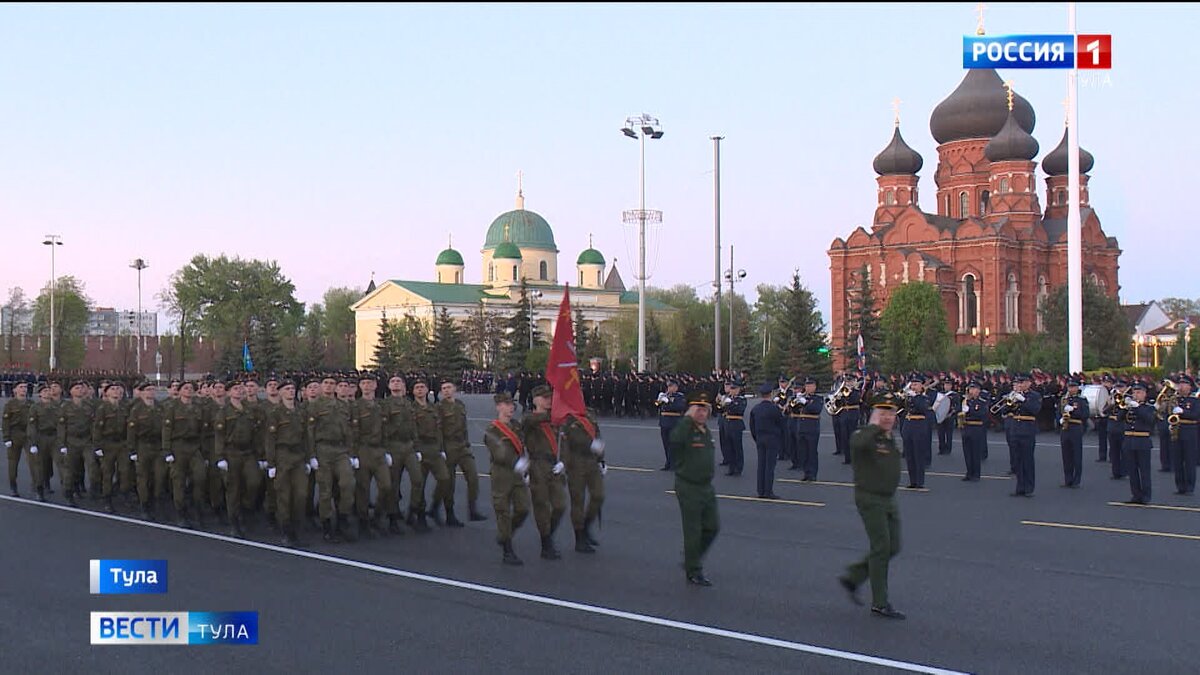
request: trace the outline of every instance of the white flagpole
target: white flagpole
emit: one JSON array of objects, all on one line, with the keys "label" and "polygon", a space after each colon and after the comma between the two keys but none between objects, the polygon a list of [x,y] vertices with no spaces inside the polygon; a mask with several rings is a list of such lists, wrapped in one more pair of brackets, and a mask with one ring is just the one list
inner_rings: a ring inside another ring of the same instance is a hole
[{"label": "white flagpole", "polygon": [[[1077,70],[1073,68],[1067,72],[1068,106],[1068,218],[1067,224],[1069,365],[1069,373],[1083,372],[1082,262],[1081,237],[1081,186],[1079,152],[1077,92]],[[1074,2],[1068,2],[1069,32],[1077,42],[1076,7]]]}]

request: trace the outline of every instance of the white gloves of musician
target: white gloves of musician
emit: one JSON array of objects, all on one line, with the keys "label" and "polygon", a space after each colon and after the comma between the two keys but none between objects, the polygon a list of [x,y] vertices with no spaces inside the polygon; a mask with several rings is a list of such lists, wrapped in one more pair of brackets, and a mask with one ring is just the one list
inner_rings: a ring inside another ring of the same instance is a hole
[{"label": "white gloves of musician", "polygon": [[1025,401],[1025,395],[1019,392],[1013,392],[1013,398],[1018,401],[1023,402]]},{"label": "white gloves of musician", "polygon": [[606,463],[602,461],[601,463],[600,461],[600,472],[602,476],[606,476],[608,468],[607,467]]},{"label": "white gloves of musician", "polygon": [[526,456],[522,455],[516,461],[514,467],[514,471],[519,474],[527,476],[530,462]]},{"label": "white gloves of musician", "polygon": [[350,457],[350,463],[353,470],[358,470],[360,466],[360,462],[358,457]]},{"label": "white gloves of musician", "polygon": [[423,457],[422,453],[418,451],[418,452],[415,453],[415,457],[416,459],[419,463],[423,461]]},{"label": "white gloves of musician", "polygon": [[1075,408],[1075,407],[1069,404],[1063,406],[1063,412],[1067,414],[1072,413]]},{"label": "white gloves of musician", "polygon": [[257,462],[259,469],[264,471],[267,470],[268,466],[267,462],[263,460],[260,460]]},{"label": "white gloves of musician", "polygon": [[562,461],[558,461],[553,467],[552,471],[554,475],[560,475],[565,471],[565,466]]},{"label": "white gloves of musician", "polygon": [[442,459],[445,460],[447,459],[447,454],[443,451],[439,453]]},{"label": "white gloves of musician", "polygon": [[174,455],[169,453],[164,458],[165,463],[170,464],[174,462],[175,461],[175,457]]},{"label": "white gloves of musician", "polygon": [[527,487],[530,483],[530,477],[527,473],[523,475],[523,482]]},{"label": "white gloves of musician", "polygon": [[1136,408],[1140,406],[1140,403],[1135,400],[1130,400],[1128,403],[1128,407],[1132,408]]},{"label": "white gloves of musician", "polygon": [[4,443],[5,448],[11,448],[12,444],[11,440],[6,440]]},{"label": "white gloves of musician", "polygon": [[131,462],[137,462],[137,457],[138,457],[136,453],[131,453],[130,458]]},{"label": "white gloves of musician", "polygon": [[969,411],[969,404],[965,401],[962,405],[962,412],[964,413],[968,413]]},{"label": "white gloves of musician", "polygon": [[1183,410],[1181,406],[1177,406],[1172,409],[1172,413],[1175,414],[1182,414]]},{"label": "white gloves of musician", "polygon": [[806,405],[808,401],[807,397],[803,395],[799,395],[797,399],[801,405]]},{"label": "white gloves of musician", "polygon": [[222,471],[228,471],[228,464],[226,460],[222,459],[217,462],[216,465],[217,468]]},{"label": "white gloves of musician", "polygon": [[312,457],[309,461],[307,465],[310,471],[315,471],[319,469],[319,463],[316,457]]},{"label": "white gloves of musician", "polygon": [[391,467],[393,464],[393,458],[391,454],[389,453],[385,453],[385,462],[388,467]]},{"label": "white gloves of musician", "polygon": [[38,454],[38,448],[36,445],[32,445],[29,450],[30,454],[34,455]]},{"label": "white gloves of musician", "polygon": [[94,453],[96,457],[103,458],[104,454],[102,449],[98,448],[94,450]]},{"label": "white gloves of musician", "polygon": [[277,471],[276,467],[269,467],[267,470],[267,474],[269,479],[275,479],[276,475],[277,475]]},{"label": "white gloves of musician", "polygon": [[60,449],[60,454],[64,455],[68,454],[68,448],[64,447],[63,447],[61,448]]},{"label": "white gloves of musician", "polygon": [[605,447],[605,442],[602,438],[597,438],[592,441],[590,448],[593,454],[597,456],[603,456]]}]

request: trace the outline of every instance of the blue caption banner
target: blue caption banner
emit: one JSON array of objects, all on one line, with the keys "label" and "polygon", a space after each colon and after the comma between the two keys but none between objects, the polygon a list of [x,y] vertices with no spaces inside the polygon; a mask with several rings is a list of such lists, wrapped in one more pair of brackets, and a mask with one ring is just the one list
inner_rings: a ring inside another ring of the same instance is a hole
[{"label": "blue caption banner", "polygon": [[91,612],[91,645],[258,645],[258,616],[257,612]]},{"label": "blue caption banner", "polygon": [[1006,36],[963,36],[963,67],[967,69],[990,68],[1044,69],[1069,69],[1075,67],[1075,38],[1071,35],[1010,35]]},{"label": "blue caption banner", "polygon": [[164,594],[168,592],[167,560],[90,560],[90,594]]}]

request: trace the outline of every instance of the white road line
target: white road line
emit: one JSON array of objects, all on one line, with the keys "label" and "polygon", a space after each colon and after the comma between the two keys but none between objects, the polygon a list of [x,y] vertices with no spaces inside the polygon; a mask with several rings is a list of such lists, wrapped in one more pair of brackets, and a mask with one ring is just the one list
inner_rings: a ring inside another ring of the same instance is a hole
[{"label": "white road line", "polygon": [[239,539],[213,533],[185,529],[168,525],[50,503],[46,503],[0,495],[0,499],[23,505],[48,508],[219,541],[401,578],[454,588],[647,624],[816,655],[890,668],[910,672],[938,675],[967,675],[963,672],[784,640],[599,606],[430,575],[302,550],[291,549],[255,541]]}]

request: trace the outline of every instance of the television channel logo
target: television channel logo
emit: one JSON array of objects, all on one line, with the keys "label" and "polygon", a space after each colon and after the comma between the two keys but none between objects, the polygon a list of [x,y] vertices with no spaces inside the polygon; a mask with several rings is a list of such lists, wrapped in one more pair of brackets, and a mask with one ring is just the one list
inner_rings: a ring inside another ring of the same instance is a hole
[{"label": "television channel logo", "polygon": [[90,560],[90,593],[94,595],[125,594],[164,594],[168,592],[167,560]]},{"label": "television channel logo", "polygon": [[964,69],[997,68],[1028,69],[1112,69],[1112,36],[1105,34],[1052,34],[1045,35],[964,36],[962,56]]},{"label": "television channel logo", "polygon": [[90,640],[92,645],[258,645],[258,612],[91,612],[90,617]]}]

